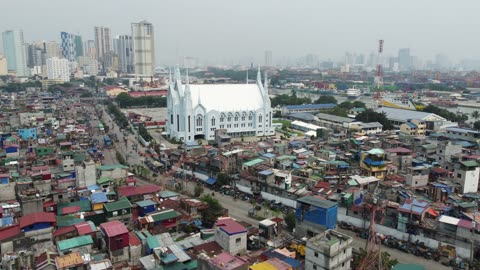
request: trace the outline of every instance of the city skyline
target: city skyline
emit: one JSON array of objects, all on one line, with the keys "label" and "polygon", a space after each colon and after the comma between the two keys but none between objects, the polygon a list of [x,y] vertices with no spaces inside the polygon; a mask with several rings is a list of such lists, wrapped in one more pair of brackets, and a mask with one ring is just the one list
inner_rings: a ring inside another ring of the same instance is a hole
[{"label": "city skyline", "polygon": [[[468,31],[480,23],[474,13],[478,4],[473,1],[464,1],[462,7],[454,3],[425,1],[419,2],[405,1],[383,5],[381,1],[339,1],[328,3],[315,3],[311,1],[303,1],[275,5],[274,1],[267,0],[258,3],[252,0],[226,4],[220,1],[189,2],[185,1],[167,1],[160,3],[146,0],[143,6],[132,2],[107,0],[100,3],[95,2],[96,8],[89,11],[88,16],[81,12],[74,14],[62,11],[63,7],[58,0],[29,2],[32,10],[46,10],[50,6],[57,11],[51,16],[52,20],[46,20],[37,13],[27,14],[20,17],[5,13],[0,19],[1,31],[13,29],[23,29],[26,42],[38,40],[59,40],[57,33],[63,31],[81,35],[84,40],[93,39],[93,26],[103,25],[112,29],[112,36],[130,34],[130,23],[145,20],[156,26],[156,65],[168,65],[178,63],[183,56],[191,56],[211,63],[246,62],[251,61],[263,65],[265,49],[272,51],[274,56],[273,63],[278,63],[282,58],[295,59],[308,54],[315,54],[322,60],[330,59],[335,60],[342,59],[345,52],[356,52],[368,54],[376,49],[377,39],[385,39],[385,55],[397,55],[400,48],[410,48],[410,53],[423,59],[435,59],[436,54],[445,54],[455,61],[466,59],[480,59],[479,40]],[[27,0],[5,3],[6,9],[21,9]],[[177,10],[180,12],[159,12],[158,10]],[[57,24],[64,19],[65,23]],[[217,23],[223,21],[229,23]]]}]

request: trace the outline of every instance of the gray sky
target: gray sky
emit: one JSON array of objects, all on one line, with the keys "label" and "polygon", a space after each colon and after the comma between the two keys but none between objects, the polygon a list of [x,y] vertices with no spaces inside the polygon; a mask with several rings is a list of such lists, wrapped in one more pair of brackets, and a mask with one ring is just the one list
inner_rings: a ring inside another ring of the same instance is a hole
[{"label": "gray sky", "polygon": [[85,39],[93,39],[93,26],[110,26],[113,35],[130,33],[130,22],[147,20],[155,24],[157,64],[174,64],[176,57],[187,55],[222,63],[229,59],[235,61],[246,57],[263,64],[265,50],[272,50],[274,62],[284,57],[296,58],[312,52],[322,59],[341,59],[346,51],[368,53],[376,49],[378,39],[383,38],[385,42],[385,55],[396,55],[399,48],[411,47],[411,54],[426,58],[433,58],[436,53],[445,53],[454,59],[472,58],[480,60],[480,15],[480,0],[474,0],[268,0],[85,0],[77,1],[65,0],[4,0],[0,12],[0,31],[14,28],[23,29],[26,41],[43,40],[59,40],[60,31],[79,33]]}]

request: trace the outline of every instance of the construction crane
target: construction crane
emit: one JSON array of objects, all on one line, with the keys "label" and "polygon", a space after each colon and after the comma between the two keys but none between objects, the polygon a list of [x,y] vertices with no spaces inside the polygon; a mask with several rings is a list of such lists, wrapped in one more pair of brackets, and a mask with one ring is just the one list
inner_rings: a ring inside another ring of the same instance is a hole
[{"label": "construction crane", "polygon": [[376,70],[376,74],[374,78],[375,90],[374,98],[375,98],[378,102],[381,97],[380,91],[382,86],[383,86],[383,76],[382,57],[384,42],[382,38],[378,43],[377,63]]},{"label": "construction crane", "polygon": [[366,196],[365,203],[371,206],[371,212],[370,223],[368,231],[368,235],[366,245],[366,255],[361,261],[359,265],[358,270],[390,270],[387,265],[386,258],[382,256],[381,247],[382,246],[381,239],[377,236],[376,227],[376,223],[377,215],[380,214],[380,219],[379,223],[383,223],[383,220],[385,216],[386,200],[378,199],[378,184],[374,191],[370,196]]}]

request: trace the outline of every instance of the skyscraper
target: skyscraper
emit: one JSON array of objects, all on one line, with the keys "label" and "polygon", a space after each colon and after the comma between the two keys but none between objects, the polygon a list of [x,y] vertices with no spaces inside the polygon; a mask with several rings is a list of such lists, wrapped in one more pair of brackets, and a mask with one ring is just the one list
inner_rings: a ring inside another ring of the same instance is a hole
[{"label": "skyscraper", "polygon": [[406,70],[410,68],[411,68],[411,62],[410,49],[408,48],[401,48],[403,49],[399,49],[398,57],[398,61],[400,69],[402,70]]},{"label": "skyscraper", "polygon": [[86,40],[84,44],[84,56],[88,56],[89,57],[93,60],[97,60],[96,55],[95,41],[93,40]]},{"label": "skyscraper", "polygon": [[60,80],[66,82],[70,81],[70,74],[69,61],[66,59],[62,59],[55,57],[53,57],[46,60],[47,64],[47,69],[48,79],[53,80]]},{"label": "skyscraper", "polygon": [[27,60],[23,34],[22,30],[9,30],[2,33],[3,45],[5,54],[7,61],[8,70],[15,72],[18,77],[25,77],[29,76],[29,72],[27,68]]},{"label": "skyscraper", "polygon": [[62,54],[60,49],[60,45],[58,42],[54,41],[44,41],[43,44],[44,55],[45,63],[46,65],[46,59],[54,57],[58,57],[58,58],[62,57]]},{"label": "skyscraper", "polygon": [[118,56],[119,64],[119,72],[124,73],[133,73],[134,69],[133,58],[133,48],[132,37],[129,35],[121,35],[114,39],[114,53]]},{"label": "skyscraper", "polygon": [[265,52],[265,66],[269,67],[272,66],[272,51],[268,50],[266,51]]},{"label": "skyscraper", "polygon": [[81,44],[81,37],[78,36],[74,34],[72,34],[65,32],[61,32],[61,49],[63,57],[67,59],[68,61],[72,62],[76,61],[77,57],[82,55],[83,54],[82,49],[83,51]]},{"label": "skyscraper", "polygon": [[146,21],[144,21],[137,23],[132,23],[132,34],[134,57],[134,66],[135,74],[142,76],[152,76],[154,73],[155,57],[154,34],[154,28],[152,24]]},{"label": "skyscraper", "polygon": [[104,27],[94,27],[96,55],[98,61],[101,65],[103,70],[105,71],[105,69],[111,67],[112,63],[112,41],[110,28]]}]

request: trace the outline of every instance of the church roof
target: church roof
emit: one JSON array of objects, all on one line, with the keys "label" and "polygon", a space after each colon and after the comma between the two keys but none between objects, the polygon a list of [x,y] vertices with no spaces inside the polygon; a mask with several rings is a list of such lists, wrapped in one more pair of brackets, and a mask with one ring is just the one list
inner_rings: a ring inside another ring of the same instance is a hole
[{"label": "church roof", "polygon": [[[190,84],[191,97],[192,101],[192,108],[194,108],[200,103],[205,108],[207,112],[211,110],[216,110],[220,112],[231,111],[252,111],[258,109],[263,108],[264,104],[261,90],[257,84],[202,84],[200,85]],[[186,85],[182,85],[183,91]]]}]

